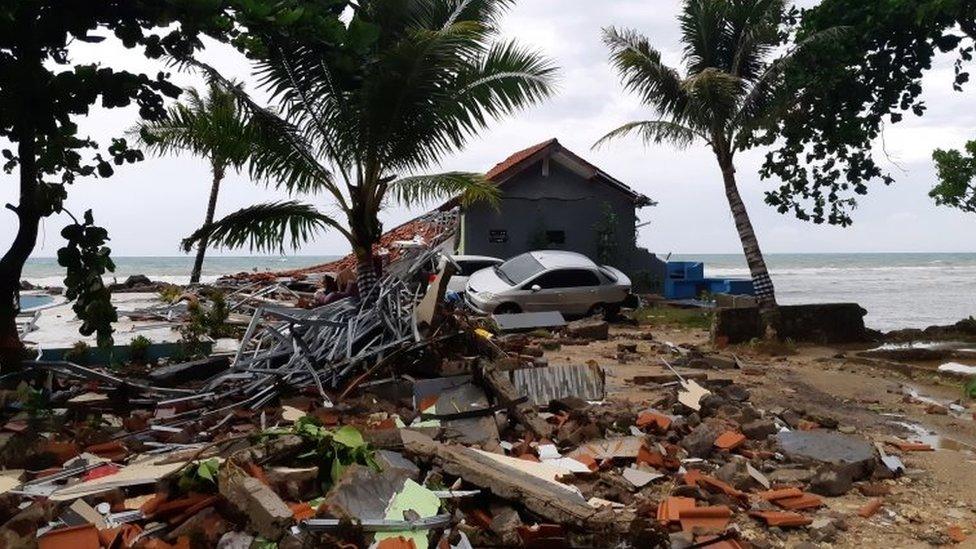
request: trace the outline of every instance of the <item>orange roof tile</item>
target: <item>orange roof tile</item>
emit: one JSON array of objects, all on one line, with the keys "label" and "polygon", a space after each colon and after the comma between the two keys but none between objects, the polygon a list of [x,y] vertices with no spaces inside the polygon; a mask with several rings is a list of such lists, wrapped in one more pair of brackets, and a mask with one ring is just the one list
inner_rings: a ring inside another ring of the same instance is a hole
[{"label": "orange roof tile", "polygon": [[803,493],[802,495],[794,497],[782,498],[775,500],[774,503],[788,510],[801,510],[815,508],[819,507],[823,505],[823,500],[819,497],[813,494],[807,493]]},{"label": "orange roof tile", "polygon": [[796,513],[777,511],[752,511],[749,515],[763,521],[770,527],[796,527],[809,525],[813,522],[812,518]]},{"label": "orange roof tile", "polygon": [[495,179],[510,169],[546,148],[559,142],[554,138],[532,146],[514,153],[504,160],[496,165],[484,175],[488,179]]},{"label": "orange roof tile", "polygon": [[743,444],[746,440],[746,436],[744,434],[733,431],[726,431],[719,436],[714,442],[714,446],[723,450],[732,450]]},{"label": "orange roof tile", "polygon": [[706,531],[710,532],[721,531],[725,529],[731,519],[732,513],[730,507],[723,505],[718,506],[700,507],[694,507],[680,510],[679,515],[682,530],[687,532],[698,531]]},{"label": "orange roof tile", "polygon": [[664,500],[658,505],[657,518],[659,522],[664,523],[678,522],[680,519],[680,515],[683,510],[691,509],[695,507],[696,503],[694,498],[673,496]]}]

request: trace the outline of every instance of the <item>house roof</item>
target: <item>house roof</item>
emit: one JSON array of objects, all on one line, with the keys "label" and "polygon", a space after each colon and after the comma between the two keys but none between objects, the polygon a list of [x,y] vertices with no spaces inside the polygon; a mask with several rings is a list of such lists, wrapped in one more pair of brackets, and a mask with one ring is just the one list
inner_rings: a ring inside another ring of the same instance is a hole
[{"label": "house roof", "polygon": [[[515,176],[544,158],[557,157],[557,161],[561,160],[581,167],[587,179],[603,181],[629,196],[638,208],[654,204],[651,199],[637,192],[619,180],[611,176],[568,149],[562,146],[557,139],[553,138],[519,151],[497,164],[485,174],[486,178],[500,186]],[[440,209],[452,208],[458,204],[459,198],[454,198]]]}]

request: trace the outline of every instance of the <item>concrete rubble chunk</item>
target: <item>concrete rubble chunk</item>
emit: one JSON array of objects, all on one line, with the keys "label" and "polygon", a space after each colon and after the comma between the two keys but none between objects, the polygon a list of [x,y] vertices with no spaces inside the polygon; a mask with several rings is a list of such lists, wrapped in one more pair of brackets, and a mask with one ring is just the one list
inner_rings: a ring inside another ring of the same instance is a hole
[{"label": "concrete rubble chunk", "polygon": [[377,472],[371,468],[359,465],[352,465],[345,470],[339,480],[326,495],[324,503],[333,514],[340,518],[381,519],[385,516],[387,507],[393,496],[399,492],[410,477],[410,471],[392,468]]},{"label": "concrete rubble chunk", "polygon": [[869,462],[875,460],[875,448],[863,438],[822,430],[812,431],[785,431],[777,434],[776,439],[783,452],[788,458],[836,464],[845,464]]},{"label": "concrete rubble chunk", "polygon": [[688,453],[690,457],[699,458],[707,458],[713,453],[715,440],[725,431],[725,426],[718,422],[711,420],[700,424],[679,443]]},{"label": "concrete rubble chunk", "polygon": [[569,336],[582,339],[603,340],[609,339],[609,323],[604,320],[596,318],[587,318],[570,322],[566,326],[566,332]]},{"label": "concrete rubble chunk", "polygon": [[256,478],[238,473],[225,473],[226,467],[221,470],[219,490],[226,500],[240,512],[248,517],[250,528],[262,537],[272,540],[281,538],[292,521],[292,511],[276,493],[269,487]]}]

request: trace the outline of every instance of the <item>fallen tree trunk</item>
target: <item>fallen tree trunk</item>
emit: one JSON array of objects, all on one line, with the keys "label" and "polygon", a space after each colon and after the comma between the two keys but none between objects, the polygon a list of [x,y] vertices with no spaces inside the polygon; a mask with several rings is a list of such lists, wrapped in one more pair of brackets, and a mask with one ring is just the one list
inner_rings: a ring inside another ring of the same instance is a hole
[{"label": "fallen tree trunk", "polygon": [[635,518],[633,512],[615,511],[607,507],[595,508],[582,501],[581,497],[564,486],[499,463],[484,455],[464,446],[443,444],[418,434],[413,434],[404,440],[406,451],[410,454],[430,460],[448,474],[461,478],[466,482],[489,491],[496,496],[522,505],[527,509],[546,520],[566,526],[590,531],[617,534],[626,534]]}]

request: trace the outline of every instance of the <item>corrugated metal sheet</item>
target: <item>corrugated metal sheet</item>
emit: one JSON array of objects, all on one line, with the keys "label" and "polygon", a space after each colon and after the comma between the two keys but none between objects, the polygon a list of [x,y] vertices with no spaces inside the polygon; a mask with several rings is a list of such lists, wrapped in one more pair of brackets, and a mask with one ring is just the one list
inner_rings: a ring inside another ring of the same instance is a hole
[{"label": "corrugated metal sheet", "polygon": [[512,382],[520,394],[527,395],[531,403],[538,406],[547,406],[551,400],[573,396],[588,400],[601,400],[605,398],[605,372],[597,365],[560,365],[541,368],[530,368],[511,371]]}]

